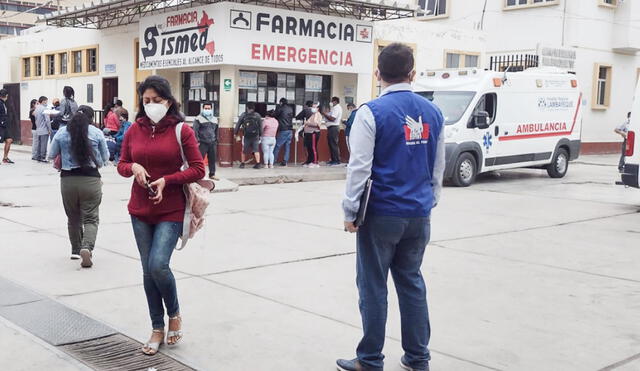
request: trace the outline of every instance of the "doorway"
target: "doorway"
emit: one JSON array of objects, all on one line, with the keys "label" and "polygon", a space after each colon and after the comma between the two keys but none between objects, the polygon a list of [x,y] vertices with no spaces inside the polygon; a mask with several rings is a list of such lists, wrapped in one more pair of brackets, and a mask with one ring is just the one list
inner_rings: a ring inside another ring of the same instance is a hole
[{"label": "doorway", "polygon": [[118,78],[117,77],[113,78],[103,78],[102,87],[102,108],[106,107],[109,103],[113,104],[115,100],[118,96]]},{"label": "doorway", "polygon": [[[9,126],[10,133],[15,143],[21,143],[21,135],[20,104],[20,83],[13,83],[11,84],[4,84],[3,88],[7,90],[9,95],[9,99],[7,101],[7,107],[10,120],[8,128]],[[30,121],[27,129],[30,130]]]}]

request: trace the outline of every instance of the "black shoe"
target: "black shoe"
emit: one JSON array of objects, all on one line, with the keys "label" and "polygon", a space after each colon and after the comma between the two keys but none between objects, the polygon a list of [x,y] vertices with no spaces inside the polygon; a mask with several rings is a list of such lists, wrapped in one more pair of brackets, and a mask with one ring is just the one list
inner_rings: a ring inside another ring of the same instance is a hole
[{"label": "black shoe", "polygon": [[252,167],[255,169],[262,169],[263,166],[261,164],[257,164]]},{"label": "black shoe", "polygon": [[382,371],[382,368],[376,369],[372,368],[368,368],[362,365],[357,358],[351,360],[339,359],[336,361],[337,369],[341,371]]},{"label": "black shoe", "polygon": [[429,371],[429,366],[427,363],[426,368],[412,368],[406,360],[405,356],[402,356],[400,363],[401,368],[406,371]]},{"label": "black shoe", "polygon": [[2,162],[8,164],[14,164],[14,162],[8,158],[4,158]]},{"label": "black shoe", "polygon": [[245,164],[243,163],[241,163],[239,167],[240,169],[244,169],[245,168]]},{"label": "black shoe", "polygon": [[287,167],[287,162],[284,161],[279,164],[279,165],[283,167]]}]

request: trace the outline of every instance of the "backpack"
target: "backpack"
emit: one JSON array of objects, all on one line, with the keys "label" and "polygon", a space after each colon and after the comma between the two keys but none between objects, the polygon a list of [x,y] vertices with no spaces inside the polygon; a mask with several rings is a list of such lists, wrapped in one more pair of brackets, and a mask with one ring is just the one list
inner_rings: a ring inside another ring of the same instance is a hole
[{"label": "backpack", "polygon": [[245,123],[244,124],[244,133],[245,137],[255,137],[259,136],[260,132],[261,118],[256,112],[249,114],[244,118]]}]

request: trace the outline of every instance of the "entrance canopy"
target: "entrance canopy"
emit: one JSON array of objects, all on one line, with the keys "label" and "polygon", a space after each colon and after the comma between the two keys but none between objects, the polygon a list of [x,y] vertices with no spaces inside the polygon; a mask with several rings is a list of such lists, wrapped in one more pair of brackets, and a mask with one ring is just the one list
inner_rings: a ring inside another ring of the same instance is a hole
[{"label": "entrance canopy", "polygon": [[[135,23],[145,16],[158,14],[210,4],[222,2],[217,0],[93,0],[99,2],[93,2],[82,6],[54,12],[41,16],[38,22],[57,27],[70,27],[96,29],[102,29]],[[241,0],[231,1],[231,2],[269,7],[302,12],[349,18],[375,21],[413,17],[417,8],[407,5],[403,7],[398,5],[397,1],[391,4],[391,0],[369,0],[365,1],[353,0],[255,0],[251,1]]]}]

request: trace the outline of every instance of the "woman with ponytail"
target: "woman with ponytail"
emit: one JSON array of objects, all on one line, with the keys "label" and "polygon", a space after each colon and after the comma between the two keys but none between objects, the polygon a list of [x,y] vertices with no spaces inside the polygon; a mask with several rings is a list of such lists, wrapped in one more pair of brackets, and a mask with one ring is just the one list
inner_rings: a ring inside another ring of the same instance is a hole
[{"label": "woman with ponytail", "polygon": [[68,232],[72,251],[71,260],[82,259],[81,266],[86,269],[92,266],[92,255],[98,230],[99,216],[99,210],[102,194],[102,183],[99,169],[109,160],[109,155],[104,134],[94,126],[92,120],[94,113],[92,108],[84,105],[79,107],[66,126],[61,127],[52,140],[49,158],[54,159],[57,155],[61,155],[61,190],[64,208],[68,219]]}]

